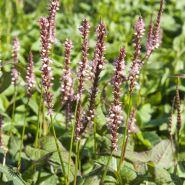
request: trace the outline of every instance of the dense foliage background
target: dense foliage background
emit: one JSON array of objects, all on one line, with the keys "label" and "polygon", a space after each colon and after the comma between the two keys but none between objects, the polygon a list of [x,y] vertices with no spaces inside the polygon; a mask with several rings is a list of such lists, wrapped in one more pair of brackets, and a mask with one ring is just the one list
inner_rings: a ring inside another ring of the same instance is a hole
[{"label": "dense foliage background", "polygon": [[[57,113],[54,120],[57,129],[57,133],[67,151],[69,146],[70,132],[65,131],[65,120],[63,112],[60,105],[60,77],[62,73],[64,58],[64,49],[63,45],[66,38],[70,38],[73,42],[74,46],[72,53],[72,64],[75,76],[78,63],[81,56],[81,38],[78,29],[82,19],[86,17],[91,24],[90,41],[90,54],[89,58],[92,59],[95,42],[94,30],[100,19],[104,21],[107,27],[108,32],[106,40],[106,64],[105,69],[102,74],[100,89],[104,93],[102,101],[106,102],[107,106],[112,99],[112,92],[109,84],[113,73],[113,68],[112,64],[119,52],[119,48],[125,47],[127,52],[126,61],[129,67],[131,62],[133,49],[132,41],[133,39],[133,27],[138,15],[142,15],[148,26],[151,14],[155,16],[159,7],[159,0],[100,0],[87,0],[83,1],[79,0],[61,0],[61,6],[57,16],[57,29],[56,36],[57,40],[54,46],[52,54],[54,61],[53,65],[55,101],[55,109]],[[3,133],[4,131],[4,141],[9,149],[9,153],[7,159],[7,165],[16,166],[16,155],[19,148],[21,129],[22,129],[26,102],[24,82],[26,65],[29,51],[33,51],[35,66],[35,73],[39,78],[41,65],[40,56],[40,35],[38,21],[40,17],[47,14],[48,4],[48,0],[0,0],[0,55],[2,72],[0,72],[0,113],[4,118]],[[161,26],[163,30],[162,46],[156,50],[144,67],[138,86],[138,94],[136,102],[137,110],[137,124],[142,132],[135,139],[135,150],[140,151],[149,150],[163,139],[168,138],[168,123],[172,100],[175,94],[176,82],[176,78],[172,78],[173,75],[185,72],[185,1],[181,0],[166,0]],[[38,106],[40,101],[38,92],[35,92],[29,104],[30,109],[27,113],[27,124],[25,141],[27,146],[23,155],[25,160],[23,177],[25,181],[31,182],[37,184],[56,184],[58,177],[47,170],[40,169],[43,173],[38,181],[38,174],[32,174],[33,169],[28,168],[29,160],[34,161],[33,166],[39,160],[43,153],[32,147],[37,126],[37,120]],[[7,133],[10,130],[14,88],[11,84],[12,42],[13,36],[18,36],[21,46],[18,68],[21,74],[22,79],[19,83],[17,98],[16,103],[14,136],[10,139]],[[102,144],[107,143],[104,137],[100,138],[106,124],[107,107],[106,106],[98,106],[96,112],[97,115],[95,119],[98,125],[98,138]],[[83,150],[82,154],[84,175],[86,175],[94,170],[93,160],[91,154],[92,143],[86,139],[87,144]],[[182,184],[185,177],[185,154],[182,148],[181,157],[181,162],[179,165],[177,175],[181,178],[177,180],[176,184]],[[185,80],[181,78],[180,87],[180,93],[182,104],[182,115],[184,121],[185,119],[184,99],[185,91]],[[135,179],[129,169],[124,169],[126,173],[130,173],[132,178],[123,176],[123,182],[126,183],[136,184],[140,181],[132,181]],[[185,146],[185,128],[184,125],[181,131],[181,145]],[[98,184],[98,179],[94,178],[94,179],[85,183],[90,184]],[[164,184],[170,182],[162,181],[156,177],[156,184]],[[99,158],[98,164],[105,163],[103,158]],[[47,142],[45,137],[41,142],[48,144],[46,147],[51,147]],[[126,98],[124,95],[126,90],[123,89],[122,102]],[[42,166],[45,161],[40,160],[38,165]],[[170,161],[163,161],[167,164]],[[48,140],[52,143],[52,138]],[[31,174],[35,177],[33,180]],[[39,79],[37,84],[40,85]],[[160,173],[168,173],[164,171]]]}]

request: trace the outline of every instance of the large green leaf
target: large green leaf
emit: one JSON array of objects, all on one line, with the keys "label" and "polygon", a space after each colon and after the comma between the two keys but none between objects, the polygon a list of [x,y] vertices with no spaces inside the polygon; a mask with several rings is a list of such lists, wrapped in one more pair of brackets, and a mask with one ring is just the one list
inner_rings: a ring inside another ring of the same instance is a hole
[{"label": "large green leaf", "polygon": [[26,185],[27,183],[22,179],[20,175],[15,172],[14,171],[14,170],[9,167],[8,168],[5,164],[4,167],[1,163],[0,166],[0,172],[6,175],[7,179],[10,181],[12,181],[14,185]]},{"label": "large green leaf", "polygon": [[11,83],[11,73],[9,72],[3,72],[3,74],[0,79],[0,93],[1,93],[9,87]]},{"label": "large green leaf", "polygon": [[152,149],[145,152],[135,152],[127,150],[126,153],[126,158],[134,162],[139,162],[146,163],[150,161],[154,162],[153,163],[156,167],[165,168],[167,169],[174,165],[174,155],[173,150],[174,152],[174,147],[170,140],[162,140],[162,141],[153,147]]},{"label": "large green leaf", "polygon": [[[54,164],[52,165],[60,166],[61,162],[60,164],[60,159],[58,153],[57,148],[54,137],[52,136],[46,136],[48,137],[44,137],[39,140],[40,145],[42,150],[49,152],[53,153],[52,154],[50,158],[49,157],[50,161]],[[65,169],[66,173],[68,169],[69,153],[63,146],[59,140],[57,138],[57,140],[59,147],[61,155]],[[72,175],[74,174],[75,168],[74,164],[71,158],[70,162],[71,170],[70,174],[72,179]]]},{"label": "large green leaf", "polygon": [[38,160],[45,156],[47,153],[48,155],[48,151],[43,150],[38,148],[34,148],[30,146],[27,146],[25,151],[29,158],[34,161]]},{"label": "large green leaf", "polygon": [[173,166],[174,162],[174,157],[173,150],[174,152],[174,147],[170,141],[171,140],[162,140],[159,144],[155,145],[153,149],[151,151],[151,155],[150,153],[151,157],[150,160],[154,162],[154,163],[157,167],[164,168],[168,169],[169,167]]}]

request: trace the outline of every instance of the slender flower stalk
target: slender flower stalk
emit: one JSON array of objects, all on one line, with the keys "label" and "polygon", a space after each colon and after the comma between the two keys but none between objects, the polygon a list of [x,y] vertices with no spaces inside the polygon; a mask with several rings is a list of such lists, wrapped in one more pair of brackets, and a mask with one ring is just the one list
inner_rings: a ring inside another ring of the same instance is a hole
[{"label": "slender flower stalk", "polygon": [[147,57],[149,57],[154,49],[154,44],[153,46],[154,42],[153,44],[154,37],[153,39],[154,35],[153,34],[153,24],[152,17],[151,15],[150,22],[148,32],[147,40],[146,45],[146,53]]},{"label": "slender flower stalk", "polygon": [[141,53],[141,40],[144,34],[145,30],[145,26],[144,22],[140,16],[139,18],[135,25],[135,40],[134,38],[135,51],[132,65],[130,70],[129,77],[130,85],[129,90],[130,94],[132,94],[137,82],[136,80],[138,79],[140,72],[144,64],[145,60],[147,60],[150,56],[152,54],[153,50],[159,47],[161,42],[160,27],[161,18],[163,10],[164,0],[161,0],[160,3],[160,9],[159,9],[155,25],[154,27],[152,21],[152,16],[150,21],[148,33],[146,45],[146,53],[143,59],[142,57],[142,60],[140,55]]},{"label": "slender flower stalk", "polygon": [[146,53],[146,58],[150,58],[149,57],[153,51],[153,50],[158,48],[160,46],[161,40],[160,26],[161,18],[163,12],[164,0],[161,0],[160,2],[160,6],[157,17],[155,25],[153,25],[152,17],[151,16],[149,27],[147,40],[146,47],[147,52]]},{"label": "slender flower stalk", "polygon": [[117,143],[117,133],[119,126],[121,123],[123,119],[122,114],[122,110],[120,100],[120,91],[121,85],[126,78],[125,73],[125,60],[124,62],[125,54],[125,49],[121,47],[119,56],[115,63],[115,73],[112,81],[114,89],[113,93],[114,97],[114,101],[109,111],[108,125],[109,125],[111,133],[112,150],[116,152],[118,148]]},{"label": "slender flower stalk", "polygon": [[53,85],[52,82],[53,78],[52,76],[51,65],[52,61],[49,57],[50,51],[53,43],[55,39],[55,25],[56,13],[59,8],[59,0],[52,0],[49,9],[49,15],[46,19],[45,17],[40,18],[40,22],[39,20],[41,32],[40,33],[41,37],[41,41],[42,47],[41,51],[42,69],[41,67],[42,75],[42,83],[44,90],[44,99],[48,110],[48,114],[51,115],[52,115],[53,111],[53,104],[52,102],[53,98],[53,94],[51,93],[52,85]]},{"label": "slender flower stalk", "polygon": [[81,122],[81,117],[82,113],[81,106],[81,99],[83,91],[84,82],[85,80],[86,72],[88,61],[88,53],[89,47],[88,38],[89,34],[90,26],[89,22],[85,19],[84,19],[79,29],[82,37],[83,42],[82,43],[82,59],[79,63],[80,68],[79,66],[78,77],[79,79],[78,84],[77,97],[76,120],[76,128],[75,126],[76,139],[79,140],[80,131],[82,127]]},{"label": "slender flower stalk", "polygon": [[131,95],[135,87],[137,78],[139,77],[140,70],[142,66],[142,62],[140,54],[141,54],[141,40],[145,32],[145,24],[142,18],[140,16],[135,25],[135,31],[134,35],[135,35],[134,41],[134,45],[135,49],[133,61],[130,71],[129,75],[130,85],[129,89],[130,93]]},{"label": "slender flower stalk", "polygon": [[15,37],[13,41],[13,60],[12,75],[11,73],[12,77],[12,85],[16,86],[18,80],[19,74],[16,68],[16,64],[18,64],[18,55],[20,47],[20,45],[19,41],[17,37]]},{"label": "slender flower stalk", "polygon": [[73,82],[71,74],[70,65],[71,61],[70,60],[71,52],[72,46],[73,48],[72,41],[67,39],[66,40],[64,45],[65,47],[65,58],[64,73],[62,77],[61,78],[62,85],[61,86],[61,95],[62,93],[61,99],[61,103],[63,104],[67,101],[72,99],[74,93],[73,90]]},{"label": "slender flower stalk", "polygon": [[127,136],[128,138],[131,133],[135,133],[135,128],[134,128],[136,124],[136,117],[135,119],[136,115],[136,109],[133,107],[131,111],[130,116],[128,122],[128,130],[127,128],[128,134],[127,132]]},{"label": "slender flower stalk", "polygon": [[71,72],[70,65],[71,61],[70,60],[71,54],[71,50],[73,46],[71,40],[66,39],[64,46],[65,46],[65,58],[64,69],[64,73],[62,77],[61,78],[62,85],[61,86],[61,105],[67,104],[66,105],[66,126],[68,123],[71,110],[71,103],[73,99],[74,96],[73,85],[72,73]]},{"label": "slender flower stalk", "polygon": [[53,98],[53,94],[51,93],[51,89],[53,84],[52,83],[53,78],[52,76],[51,65],[52,61],[49,57],[49,52],[51,47],[51,43],[49,41],[49,28],[50,30],[49,22],[47,18],[42,17],[39,22],[40,24],[41,34],[41,41],[42,47],[41,51],[42,69],[41,67],[42,75],[42,85],[44,89],[44,99],[48,110],[48,114],[51,115],[52,115],[53,111],[53,104],[52,102]]},{"label": "slender flower stalk", "polygon": [[30,50],[28,61],[29,61],[28,63],[26,75],[26,86],[27,96],[30,98],[32,96],[33,90],[34,87],[36,82],[35,81],[35,76],[33,70],[33,56],[31,51]]},{"label": "slender flower stalk", "polygon": [[106,34],[106,28],[103,22],[101,21],[98,26],[96,30],[97,38],[96,47],[95,49],[93,63],[95,67],[94,73],[92,86],[90,96],[89,102],[89,106],[87,111],[82,120],[83,124],[83,128],[80,130],[80,134],[84,132],[86,128],[88,123],[92,123],[94,118],[94,113],[96,96],[98,92],[98,85],[100,74],[103,68],[104,62],[104,58],[105,44],[104,42]]},{"label": "slender flower stalk", "polygon": [[178,85],[177,84],[176,91],[175,101],[175,105],[177,112],[177,132],[179,135],[179,132],[182,126],[182,122],[181,111],[181,103],[180,98]]},{"label": "slender flower stalk", "polygon": [[49,40],[52,44],[55,40],[55,25],[56,13],[59,9],[59,0],[52,0],[49,7],[49,14],[48,18],[49,26]]},{"label": "slender flower stalk", "polygon": [[175,104],[176,96],[173,98],[171,110],[169,118],[169,122],[168,126],[169,124],[169,128],[168,131],[169,129],[169,134],[172,141],[173,135],[173,124],[174,126],[173,120],[174,112]]},{"label": "slender flower stalk", "polygon": [[17,86],[19,74],[16,68],[16,66],[18,63],[18,56],[20,48],[20,44],[18,38],[16,37],[14,37],[13,44],[13,64],[11,76],[12,76],[11,82],[14,87],[13,101],[12,116],[11,124],[10,135],[12,134],[13,129],[14,125],[15,113],[16,100],[17,92]]},{"label": "slender flower stalk", "polygon": [[160,27],[161,17],[163,12],[164,0],[160,0],[160,6],[157,17],[155,25],[153,40],[153,44],[154,48],[158,48],[159,47],[161,42],[160,35]]},{"label": "slender flower stalk", "polygon": [[0,147],[4,146],[3,145],[2,136],[2,132],[3,120],[2,115],[0,115]]},{"label": "slender flower stalk", "polygon": [[18,163],[18,169],[22,168],[21,167],[21,159],[22,159],[21,157],[22,149],[24,145],[24,138],[26,127],[26,115],[28,107],[29,101],[32,95],[34,86],[35,84],[35,76],[33,70],[33,56],[31,51],[30,51],[28,59],[28,62],[26,74],[26,89],[27,99],[28,97],[27,102],[25,106],[26,111],[25,111],[23,127],[22,131],[21,140],[20,148],[19,152]]},{"label": "slender flower stalk", "polygon": [[130,134],[135,132],[134,128],[136,120],[136,109],[134,108],[133,107],[130,113],[130,115],[128,121],[126,133],[126,136],[124,145],[121,158],[121,161],[124,161],[126,152],[127,145],[129,140]]},{"label": "slender flower stalk", "polygon": [[44,94],[44,98],[48,111],[48,113],[50,117],[50,122],[57,150],[62,168],[63,173],[66,181],[66,177],[64,165],[62,157],[57,139],[55,131],[55,126],[54,128],[52,113],[53,115],[53,105],[52,101],[53,99],[53,95],[51,91],[52,87],[52,82],[53,78],[52,74],[51,65],[52,61],[49,57],[50,52],[54,38],[55,22],[56,12],[58,9],[59,5],[59,1],[57,0],[52,0],[51,3],[49,11],[49,17],[45,18],[45,17],[40,18],[39,24],[40,24],[41,45],[42,45],[41,51],[42,69],[41,67],[42,75],[42,85]]}]

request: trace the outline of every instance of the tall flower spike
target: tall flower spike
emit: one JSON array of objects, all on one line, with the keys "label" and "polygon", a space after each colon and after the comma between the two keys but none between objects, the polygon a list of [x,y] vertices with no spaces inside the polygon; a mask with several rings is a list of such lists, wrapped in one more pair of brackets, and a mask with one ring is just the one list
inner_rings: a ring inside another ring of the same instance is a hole
[{"label": "tall flower spike", "polygon": [[154,48],[153,43],[153,38],[154,40],[153,35],[153,26],[152,15],[151,17],[149,27],[147,39],[146,48],[146,54],[148,58],[151,54]]},{"label": "tall flower spike", "polygon": [[52,44],[55,40],[55,25],[56,13],[58,9],[59,11],[59,0],[52,0],[49,7],[49,14],[48,18],[49,26],[49,39]]},{"label": "tall flower spike", "polygon": [[72,41],[67,39],[66,40],[64,45],[65,47],[65,58],[64,73],[62,77],[61,78],[62,83],[61,90],[62,95],[61,98],[61,103],[63,104],[68,101],[72,100],[73,94],[74,96],[73,87],[73,82],[71,74],[70,65],[71,61],[70,60],[71,52],[72,46],[73,48]]},{"label": "tall flower spike", "polygon": [[2,133],[3,119],[1,113],[0,115],[0,147],[1,149],[3,145],[2,138]]},{"label": "tall flower spike", "polygon": [[79,79],[78,90],[77,99],[80,99],[82,95],[84,80],[86,73],[88,58],[88,53],[89,47],[88,38],[89,34],[90,26],[89,22],[85,19],[82,22],[82,23],[79,29],[83,40],[82,46],[81,50],[82,48],[82,59],[79,63],[79,68],[78,75]]},{"label": "tall flower spike", "polygon": [[126,78],[125,77],[125,72],[124,74],[125,68],[125,60],[124,62],[125,54],[125,50],[123,47],[121,50],[120,48],[120,53],[118,58],[115,63],[115,73],[112,81],[114,89],[113,93],[114,97],[114,101],[109,111],[108,125],[110,129],[111,133],[112,150],[117,151],[117,133],[119,126],[121,123],[123,119],[122,114],[122,110],[120,100],[120,89],[121,85]]},{"label": "tall flower spike", "polygon": [[76,132],[76,137],[77,141],[79,139],[79,135],[81,127],[82,127],[81,122],[81,117],[82,113],[81,106],[81,98],[83,90],[84,82],[86,74],[87,65],[88,59],[88,53],[89,47],[88,38],[90,27],[90,26],[89,22],[85,19],[84,19],[79,29],[83,40],[82,47],[82,59],[79,64],[78,78],[79,78],[78,86],[77,97],[77,103],[76,120],[76,128],[75,126]]},{"label": "tall flower spike", "polygon": [[50,27],[48,19],[44,17],[42,17],[39,22],[40,24],[41,33],[40,31],[41,37],[41,42],[42,46],[41,51],[42,69],[41,67],[42,75],[42,83],[44,90],[44,99],[48,110],[48,114],[50,115],[52,114],[53,104],[52,105],[53,94],[50,92],[52,87],[52,80],[53,80],[51,68],[50,66],[52,62],[49,58],[49,54],[50,46],[51,46],[49,40],[49,29]]},{"label": "tall flower spike", "polygon": [[177,85],[176,89],[175,104],[177,112],[177,126],[178,134],[180,130],[182,125],[181,109],[181,105],[179,91],[178,87]]},{"label": "tall flower spike", "polygon": [[128,134],[127,134],[129,138],[129,134],[131,133],[135,133],[136,128],[135,130],[134,126],[135,128],[136,117],[135,119],[136,115],[136,110],[134,107],[131,111],[130,116],[128,122],[128,126],[127,131],[128,129]]},{"label": "tall flower spike", "polygon": [[13,41],[13,64],[11,76],[12,76],[12,85],[16,86],[19,74],[16,68],[16,64],[18,63],[18,55],[20,47],[20,45],[19,41],[17,37],[15,37]]},{"label": "tall flower spike", "polygon": [[141,68],[143,64],[143,60],[142,62],[140,54],[141,52],[141,40],[144,34],[145,30],[145,25],[143,20],[140,16],[135,25],[135,31],[134,36],[135,34],[134,43],[135,50],[134,54],[133,61],[129,74],[130,87],[129,88],[130,93],[132,93],[135,87],[136,83],[136,79],[138,78],[140,71]]},{"label": "tall flower spike", "polygon": [[161,18],[163,11],[164,0],[160,0],[160,9],[159,9],[155,25],[154,35],[153,40],[153,44],[154,48],[158,48],[160,44],[161,40],[160,35],[160,26]]},{"label": "tall flower spike", "polygon": [[31,51],[30,51],[28,60],[29,62],[27,67],[26,78],[26,84],[27,96],[30,98],[32,96],[34,85],[35,87],[35,77],[33,69],[33,56]]},{"label": "tall flower spike", "polygon": [[89,102],[89,106],[87,111],[82,120],[83,124],[82,127],[83,127],[80,132],[81,133],[83,133],[87,126],[88,122],[92,123],[94,118],[94,113],[96,96],[98,91],[98,85],[100,74],[103,68],[104,62],[104,58],[105,44],[104,42],[106,34],[106,28],[103,22],[101,21],[96,29],[97,39],[94,55],[93,63],[95,64],[94,67],[95,67],[93,80],[92,81],[92,85]]},{"label": "tall flower spike", "polygon": [[173,132],[173,123],[174,125],[173,120],[174,108],[176,97],[176,96],[173,98],[171,110],[169,118],[169,127],[168,128],[170,137],[172,138]]}]

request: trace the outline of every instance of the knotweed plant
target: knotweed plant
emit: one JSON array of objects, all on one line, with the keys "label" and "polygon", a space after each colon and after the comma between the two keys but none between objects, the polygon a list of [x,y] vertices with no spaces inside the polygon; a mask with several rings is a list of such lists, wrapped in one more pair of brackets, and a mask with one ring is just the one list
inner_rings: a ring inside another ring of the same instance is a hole
[{"label": "knotweed plant", "polygon": [[26,87],[27,95],[30,99],[33,93],[34,88],[36,83],[35,79],[35,75],[33,69],[34,66],[33,61],[33,55],[31,51],[30,50],[28,61],[26,76]]},{"label": "knotweed plant", "polygon": [[40,18],[39,22],[40,26],[41,43],[42,47],[41,51],[42,69],[41,67],[42,75],[42,84],[44,91],[44,99],[48,110],[48,114],[51,115],[52,115],[53,111],[53,95],[51,91],[53,83],[52,82],[53,79],[51,67],[52,61],[50,57],[50,51],[53,43],[55,39],[55,25],[56,13],[59,8],[59,1],[57,0],[52,0],[49,9],[49,16]]},{"label": "knotweed plant", "polygon": [[71,104],[74,98],[73,82],[71,69],[70,68],[71,58],[70,60],[71,54],[71,50],[73,46],[71,40],[66,39],[64,46],[65,46],[65,55],[64,70],[63,74],[61,78],[61,84],[62,82],[61,89],[61,103],[62,107],[65,103],[66,108],[66,125],[68,124],[71,111]]},{"label": "knotweed plant", "polygon": [[109,112],[108,124],[110,128],[111,134],[112,150],[117,151],[118,147],[117,143],[118,139],[118,137],[117,139],[119,125],[121,124],[123,120],[122,111],[122,107],[120,102],[121,92],[121,85],[125,82],[126,78],[125,71],[125,60],[124,62],[125,54],[125,49],[121,47],[119,56],[117,59],[115,63],[115,72],[112,82],[114,88],[113,92],[114,100],[110,109]]},{"label": "knotweed plant", "polygon": [[85,130],[88,124],[88,123],[93,124],[94,114],[95,108],[95,104],[96,98],[98,91],[98,84],[100,76],[100,74],[103,69],[104,63],[105,41],[106,33],[106,29],[105,25],[101,20],[96,30],[97,38],[96,45],[94,53],[93,64],[93,68],[94,72],[93,73],[92,86],[90,92],[89,105],[88,109],[84,115],[82,119],[83,125],[82,124],[82,129],[78,128],[80,129],[80,133],[83,133]]},{"label": "knotweed plant", "polygon": [[51,65],[53,61],[51,60],[50,55],[52,45],[54,41],[55,23],[56,13],[59,8],[59,1],[57,0],[52,0],[50,5],[49,12],[49,16],[47,17],[41,17],[39,21],[40,28],[41,46],[41,54],[40,52],[42,63],[41,71],[42,73],[42,87],[44,91],[44,100],[47,107],[48,113],[50,117],[52,130],[55,141],[55,143],[59,157],[62,168],[63,173],[65,178],[65,170],[62,157],[60,151],[59,145],[57,139],[55,129],[53,123],[53,97],[52,88],[53,84],[52,82],[53,78]]},{"label": "knotweed plant", "polygon": [[175,101],[175,105],[177,112],[177,134],[179,135],[180,130],[182,126],[182,122],[181,111],[181,102],[180,98],[178,85],[177,84],[176,91]]},{"label": "knotweed plant", "polygon": [[24,139],[26,127],[26,115],[27,117],[26,113],[28,109],[28,105],[33,93],[34,88],[36,83],[35,80],[35,75],[33,69],[34,65],[33,67],[33,56],[31,51],[30,51],[28,59],[28,63],[27,68],[25,80],[26,82],[26,88],[27,102],[25,107],[26,111],[25,111],[23,127],[22,131],[21,140],[19,155],[18,165],[18,169],[20,169],[21,165],[21,155]]},{"label": "knotweed plant", "polygon": [[48,19],[49,25],[49,41],[52,43],[54,43],[55,39],[55,28],[56,30],[55,26],[56,14],[59,9],[59,0],[52,0],[49,6],[49,15],[47,19]]},{"label": "knotweed plant", "polygon": [[13,42],[13,53],[12,51],[13,55],[12,53],[13,57],[13,64],[11,74],[11,82],[14,87],[13,105],[12,112],[11,128],[10,132],[12,135],[12,130],[14,125],[15,113],[16,95],[17,97],[17,86],[19,75],[19,73],[16,67],[16,66],[18,63],[18,59],[20,47],[20,45],[19,41],[17,37],[14,37]]},{"label": "knotweed plant", "polygon": [[[106,38],[108,33],[105,23],[101,20],[97,26],[94,34],[95,40],[89,38],[90,32],[90,24],[87,19],[83,19],[79,28],[79,35],[70,37],[71,31],[67,26],[68,36],[63,45],[56,37],[56,22],[65,21],[68,25],[71,21],[71,17],[65,20],[62,15],[56,16],[59,9],[59,0],[51,0],[49,8],[48,15],[39,19],[41,49],[39,53],[33,42],[34,57],[31,51],[28,58],[26,70],[22,69],[21,63],[25,61],[20,56],[20,66],[18,58],[20,45],[16,36],[13,41],[13,64],[10,72],[2,67],[2,80],[10,73],[11,81],[15,91],[18,86],[18,97],[11,100],[12,88],[6,90],[4,97],[0,101],[0,111],[7,110],[8,114],[3,115],[9,121],[13,103],[12,122],[17,124],[11,125],[13,130],[10,136],[5,133],[9,125],[4,125],[0,115],[0,146],[3,151],[0,156],[4,156],[3,162],[4,166],[16,164],[20,173],[23,173],[23,178],[29,176],[29,184],[42,184],[51,182],[55,184],[73,185],[82,184],[128,184],[148,183],[153,178],[158,181],[159,177],[164,175],[167,180],[164,184],[171,183],[181,169],[181,165],[175,166],[174,174],[166,175],[169,168],[172,173],[173,168],[166,167],[171,159],[170,154],[166,156],[169,150],[168,143],[171,139],[171,148],[175,148],[175,153],[179,154],[179,147],[184,144],[181,134],[183,130],[182,99],[178,83],[169,118],[169,131],[170,139],[164,140],[167,129],[158,124],[159,119],[166,124],[166,120],[154,114],[158,111],[168,112],[169,106],[165,106],[164,110],[155,102],[155,112],[150,108],[150,96],[155,100],[154,95],[159,92],[152,89],[145,94],[146,88],[142,88],[138,91],[137,86],[140,82],[140,76],[147,61],[154,51],[161,45],[161,30],[160,26],[164,0],[160,0],[160,7],[157,15],[152,14],[148,27],[143,16],[137,17],[133,30],[133,52],[126,51],[127,47],[117,48],[113,51],[109,47],[112,43],[113,33],[108,36],[106,45]],[[19,77],[18,68],[26,84],[24,91],[18,82]],[[14,182],[19,174],[9,177],[6,183]],[[7,175],[9,170],[0,165],[0,170]],[[28,48],[24,47],[20,50],[27,56]],[[3,140],[12,150],[6,151]],[[153,146],[159,141],[162,140],[162,146]],[[22,176],[15,183],[22,185]],[[177,123],[174,127],[173,118],[176,114]],[[64,54],[60,53],[60,48],[64,46]],[[149,137],[153,126],[156,130]],[[116,26],[115,33],[119,36],[119,31]],[[154,117],[155,124],[149,124]],[[67,32],[64,26],[61,33]],[[78,39],[82,39],[79,48]],[[114,53],[119,53],[115,60]],[[76,52],[80,47],[80,55]],[[143,102],[146,94],[147,102]],[[13,115],[16,107],[16,117]],[[15,147],[15,153],[10,147]],[[160,95],[159,99],[167,95]],[[144,132],[139,129],[140,124]],[[65,3],[63,9],[67,10]],[[1,80],[0,78],[0,93],[1,91]],[[114,23],[109,26],[114,28]],[[87,8],[82,4],[81,8]],[[111,60],[115,62],[111,66]],[[62,65],[62,69],[56,67]],[[22,94],[27,98],[21,98]],[[172,130],[176,125],[176,131]],[[35,140],[34,146],[31,144]],[[65,39],[62,35],[61,40]],[[38,66],[40,70],[34,67]],[[111,89],[109,83],[111,81]]]},{"label": "knotweed plant", "polygon": [[52,115],[53,111],[53,104],[52,99],[53,101],[53,95],[51,91],[52,85],[53,85],[52,82],[53,78],[52,76],[51,65],[52,61],[49,57],[49,53],[51,48],[51,44],[49,39],[50,33],[49,34],[50,26],[48,19],[44,17],[41,17],[39,21],[41,32],[41,39],[42,47],[41,51],[42,69],[41,67],[42,75],[42,84],[44,91],[44,100],[46,104],[48,110],[48,114],[51,115]]},{"label": "knotweed plant", "polygon": [[147,60],[155,49],[156,49],[160,46],[161,40],[160,24],[161,20],[161,16],[162,16],[164,0],[161,0],[160,3],[160,8],[158,12],[157,18],[154,27],[153,25],[152,16],[151,18],[148,31],[146,46],[146,52],[144,57],[142,59],[141,54],[141,42],[145,32],[145,24],[142,17],[139,17],[135,25],[134,30],[135,30],[134,35],[134,44],[135,52],[134,52],[132,65],[130,69],[129,76],[130,85],[129,88],[130,94],[132,94],[137,83],[137,80],[139,77],[140,72],[144,64],[145,60]]},{"label": "knotweed plant", "polygon": [[89,22],[85,19],[84,19],[79,29],[83,41],[82,42],[82,49],[81,47],[82,53],[82,58],[80,62],[79,63],[79,67],[78,76],[79,80],[78,83],[78,87],[76,99],[77,99],[76,112],[76,131],[75,129],[76,136],[76,140],[79,140],[80,138],[80,132],[82,128],[82,124],[81,120],[82,112],[81,102],[82,94],[84,89],[83,88],[86,75],[87,71],[88,57],[88,53],[89,47],[88,42],[88,38],[90,27],[90,26]]},{"label": "knotweed plant", "polygon": [[[160,6],[155,24],[155,26],[153,26],[152,19],[153,18],[151,18],[147,36],[146,47],[146,52],[142,58],[141,51],[141,43],[143,36],[144,38],[145,30],[145,24],[143,18],[140,16],[136,22],[134,28],[134,39],[133,43],[134,47],[134,52],[133,57],[132,64],[130,68],[128,77],[129,83],[129,101],[128,99],[129,105],[129,109],[127,114],[125,135],[127,135],[128,125],[128,119],[130,115],[131,107],[131,98],[138,82],[136,81],[139,79],[140,73],[146,60],[148,60],[148,59],[154,50],[154,49],[158,48],[161,42],[160,31],[160,26],[161,16],[163,11],[163,7],[164,1],[162,0],[160,2]],[[127,137],[123,138],[121,153],[121,158],[119,163],[118,172],[124,159],[126,144],[127,146],[126,138]]]},{"label": "knotweed plant", "polygon": [[12,74],[12,85],[14,85],[14,87],[15,87],[18,81],[19,74],[17,70],[16,66],[18,63],[18,55],[20,47],[20,45],[19,41],[17,37],[14,37],[13,44],[13,59]]}]

